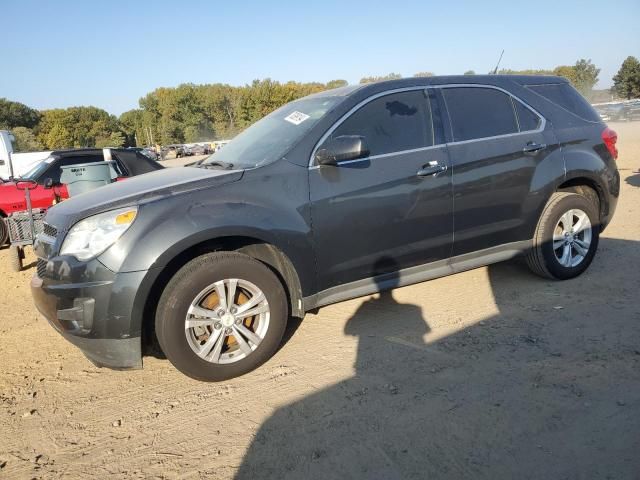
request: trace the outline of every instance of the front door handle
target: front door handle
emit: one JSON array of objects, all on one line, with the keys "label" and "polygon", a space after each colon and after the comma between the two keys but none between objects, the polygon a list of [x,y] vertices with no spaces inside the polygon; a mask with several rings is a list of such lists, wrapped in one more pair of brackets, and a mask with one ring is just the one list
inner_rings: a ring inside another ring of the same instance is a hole
[{"label": "front door handle", "polygon": [[537,154],[540,151],[546,148],[548,146],[545,144],[540,144],[532,142],[528,142],[523,149],[523,154],[533,155]]},{"label": "front door handle", "polygon": [[438,174],[447,170],[447,165],[441,165],[436,161],[431,161],[425,165],[417,172],[417,177],[423,177],[434,176]]}]

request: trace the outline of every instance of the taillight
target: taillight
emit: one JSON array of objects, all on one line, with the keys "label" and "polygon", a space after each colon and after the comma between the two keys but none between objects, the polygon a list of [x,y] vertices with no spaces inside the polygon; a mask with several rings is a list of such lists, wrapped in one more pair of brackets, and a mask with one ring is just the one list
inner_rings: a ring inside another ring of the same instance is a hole
[{"label": "taillight", "polygon": [[614,159],[617,159],[618,155],[618,151],[616,147],[617,137],[617,133],[613,130],[608,127],[603,130],[602,135],[602,139],[608,150]]}]

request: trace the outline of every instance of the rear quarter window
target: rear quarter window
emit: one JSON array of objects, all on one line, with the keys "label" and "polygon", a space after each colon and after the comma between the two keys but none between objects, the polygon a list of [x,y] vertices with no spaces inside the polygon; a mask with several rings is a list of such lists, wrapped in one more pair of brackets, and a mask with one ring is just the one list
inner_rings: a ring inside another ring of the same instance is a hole
[{"label": "rear quarter window", "polygon": [[601,122],[600,117],[596,111],[579,92],[566,82],[559,84],[528,85],[527,88],[542,96],[551,102],[584,120],[591,122]]}]

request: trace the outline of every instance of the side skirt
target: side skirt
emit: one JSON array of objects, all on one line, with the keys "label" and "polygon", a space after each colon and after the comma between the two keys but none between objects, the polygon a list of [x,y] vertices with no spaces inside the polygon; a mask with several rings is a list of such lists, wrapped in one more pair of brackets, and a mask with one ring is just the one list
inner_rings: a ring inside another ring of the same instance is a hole
[{"label": "side skirt", "polygon": [[370,277],[330,288],[313,295],[303,298],[304,311],[308,311],[315,308],[387,290],[393,288],[401,287],[453,274],[507,260],[520,255],[532,247],[532,240],[504,244],[475,252],[461,255],[447,259],[408,268],[375,277]]}]

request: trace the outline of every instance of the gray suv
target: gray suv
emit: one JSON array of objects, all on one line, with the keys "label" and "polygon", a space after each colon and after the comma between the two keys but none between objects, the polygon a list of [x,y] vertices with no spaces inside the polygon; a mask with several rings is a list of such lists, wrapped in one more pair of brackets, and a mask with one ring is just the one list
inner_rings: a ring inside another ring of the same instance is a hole
[{"label": "gray suv", "polygon": [[561,77],[492,75],[416,78],[346,87],[317,94],[287,104],[251,126],[220,151],[194,167],[161,170],[74,197],[48,210],[44,232],[36,239],[37,273],[31,284],[36,307],[63,336],[80,348],[95,364],[119,369],[142,367],[142,345],[156,338],[168,360],[183,373],[200,380],[219,381],[246,373],[266,361],[280,345],[288,319],[324,305],[394,287],[432,279],[523,255],[536,275],[559,280],[576,277],[589,266],[597,250],[599,234],[611,220],[620,193],[615,132],[607,128],[593,108]]}]

